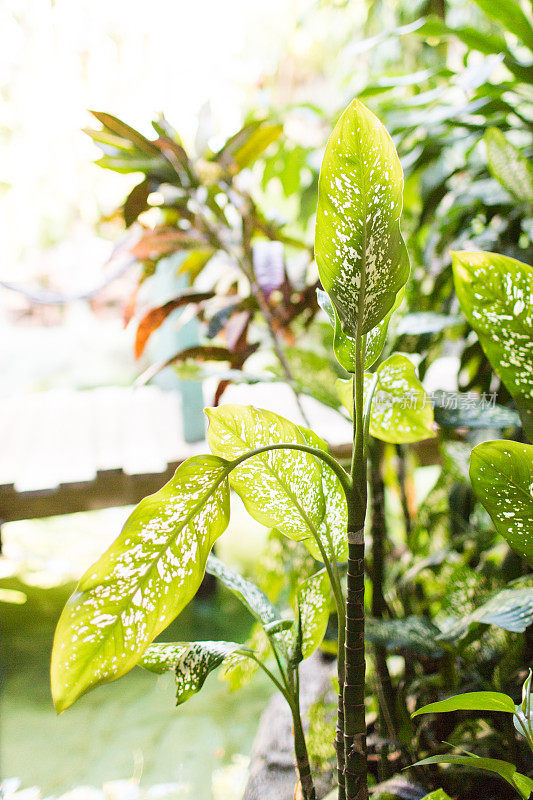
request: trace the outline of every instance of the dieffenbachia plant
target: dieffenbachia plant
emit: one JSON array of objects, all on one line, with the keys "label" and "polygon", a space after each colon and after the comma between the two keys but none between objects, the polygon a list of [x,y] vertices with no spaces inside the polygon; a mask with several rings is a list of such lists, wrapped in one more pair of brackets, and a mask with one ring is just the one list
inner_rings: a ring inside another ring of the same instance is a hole
[{"label": "dieffenbachia plant", "polygon": [[[58,622],[52,656],[52,691],[56,708],[61,712],[89,689],[122,676],[137,663],[156,671],[175,670],[180,703],[199,690],[208,672],[224,662],[234,669],[244,660],[259,662],[288,700],[293,715],[296,758],[303,800],[316,798],[299,711],[297,665],[319,645],[323,637],[332,594],[338,619],[338,662],[339,694],[336,744],[339,800],[368,799],[366,756],[364,614],[364,533],[367,499],[366,469],[370,435],[388,442],[407,443],[432,436],[433,411],[408,357],[395,353],[374,369],[383,348],[390,316],[400,303],[410,267],[399,227],[403,184],[402,172],[392,140],[379,120],[356,99],[340,118],[327,145],[320,177],[315,252],[324,293],[321,299],[335,326],[334,347],[338,361],[353,377],[338,389],[353,418],[353,459],[348,474],[330,454],[323,438],[274,413],[255,408],[228,405],[208,410],[208,441],[213,455],[197,456],[180,465],[171,481],[157,493],[144,499],[131,515],[117,541],[83,577]],[[231,573],[209,553],[229,522],[230,486],[240,497],[255,520],[306,546],[324,568],[300,587],[296,616],[289,623],[256,587]],[[266,650],[229,642],[151,643],[194,596],[207,569],[233,590],[257,620],[276,662],[278,677],[263,663]],[[339,565],[347,561],[347,595],[344,599]]]},{"label": "dieffenbachia plant", "polygon": [[[412,716],[430,713],[441,713],[459,711],[478,711],[511,713],[514,727],[525,740],[533,754],[533,701],[531,690],[533,673],[529,669],[529,673],[523,685],[521,702],[517,706],[509,695],[497,692],[485,691],[463,693],[438,702],[429,704],[417,710]],[[469,754],[444,754],[430,757],[419,761],[416,766],[446,763],[484,770],[496,774],[509,783],[523,800],[529,800],[533,791],[533,779],[518,772],[514,764],[499,759],[483,758]]]}]

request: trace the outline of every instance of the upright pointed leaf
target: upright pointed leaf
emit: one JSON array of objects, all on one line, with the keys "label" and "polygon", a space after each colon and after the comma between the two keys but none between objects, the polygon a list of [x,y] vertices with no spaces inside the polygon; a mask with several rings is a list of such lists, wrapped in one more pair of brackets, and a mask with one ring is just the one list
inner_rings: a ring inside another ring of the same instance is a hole
[{"label": "upright pointed leaf", "polygon": [[[405,355],[394,354],[381,364],[376,371],[378,377],[371,406],[370,425],[370,433],[380,440],[395,443],[405,443],[414,442],[436,436],[433,427],[433,407],[421,383],[416,375],[414,365]],[[346,381],[338,380],[337,384],[342,403],[353,414],[353,397],[352,380]],[[373,379],[373,375],[365,372],[365,394],[369,392]]]},{"label": "upright pointed leaf", "polygon": [[522,154],[519,149],[507,141],[503,133],[498,128],[490,128],[485,132],[484,139],[487,153],[487,157],[490,170],[496,179],[513,195],[519,200],[528,203],[533,202],[533,166]]},{"label": "upright pointed leaf", "polygon": [[485,252],[462,252],[453,253],[453,264],[456,292],[463,311],[477,334],[480,342],[493,368],[516,401],[522,416],[526,433],[533,434],[533,268],[512,258]]},{"label": "upright pointed leaf", "polygon": [[498,440],[493,442],[485,442],[474,448],[471,455],[470,476],[474,493],[489,513],[496,529],[506,540],[510,546],[533,566],[533,446],[511,441]]},{"label": "upright pointed leaf", "polygon": [[[233,470],[230,477],[231,485],[241,498],[250,514],[259,522],[268,527],[276,527],[285,535],[295,540],[305,540],[318,531],[324,515],[325,503],[323,494],[321,470],[316,458],[310,454],[295,450],[274,450],[249,458]],[[291,443],[306,444],[305,438],[297,426],[275,413],[249,406],[228,405],[207,410],[209,425],[207,436],[211,451],[232,461],[252,449],[276,443]]]},{"label": "upright pointed leaf", "polygon": [[400,233],[399,222],[402,204],[403,175],[400,163],[391,138],[379,120],[359,100],[354,100],[342,114],[328,142],[320,174],[315,243],[315,253],[322,285],[332,300],[340,327],[346,335],[366,334],[383,320],[393,306],[399,291],[406,281],[409,273],[407,253]]},{"label": "upright pointed leaf", "polygon": [[143,499],[127,520],[120,536],[94,565],[87,570],[62,613],[55,633],[51,670],[52,693],[56,709],[61,712],[88,690],[100,684],[114,680],[129,671],[139,660],[148,645],[181,611],[194,596],[203,578],[206,560],[214,542],[226,529],[229,519],[228,463],[220,458],[209,455],[193,457],[180,465],[172,479],[158,492]]},{"label": "upright pointed leaf", "polygon": [[140,662],[141,666],[158,674],[173,670],[176,677],[176,695],[177,705],[181,705],[193,695],[200,691],[208,675],[236,651],[242,650],[243,646],[235,642],[212,641],[202,641],[190,643],[164,643],[151,645],[146,651]]}]

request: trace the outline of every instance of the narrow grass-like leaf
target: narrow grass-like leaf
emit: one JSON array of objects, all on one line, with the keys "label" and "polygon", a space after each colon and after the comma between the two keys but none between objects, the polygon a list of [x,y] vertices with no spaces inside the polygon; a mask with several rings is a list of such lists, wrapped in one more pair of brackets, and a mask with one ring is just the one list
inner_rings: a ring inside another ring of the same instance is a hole
[{"label": "narrow grass-like leaf", "polygon": [[486,691],[470,692],[459,694],[438,702],[431,703],[419,709],[411,715],[413,717],[428,713],[445,713],[459,710],[488,711],[494,711],[507,712],[513,714],[515,710],[515,704],[511,697],[503,693]]},{"label": "narrow grass-like leaf", "polygon": [[322,285],[333,303],[341,330],[348,336],[364,335],[378,325],[392,308],[399,291],[406,281],[409,273],[407,252],[400,233],[399,222],[402,204],[403,177],[400,163],[393,142],[381,122],[359,100],[354,100],[342,114],[328,142],[320,174],[315,241],[315,253]]},{"label": "narrow grass-like leaf", "polygon": [[533,446],[516,442],[500,440],[491,442],[485,442],[474,448],[471,455],[470,476],[474,493],[489,513],[496,529],[506,540],[510,546],[533,566]]},{"label": "narrow grass-like leaf", "polygon": [[522,416],[526,432],[531,437],[533,428],[533,268],[512,258],[485,252],[462,252],[453,253],[453,267],[456,291],[462,309],[478,336],[481,345],[493,367],[517,403]]},{"label": "narrow grass-like leaf", "polygon": [[231,642],[215,641],[201,641],[190,643],[164,643],[151,645],[146,651],[140,662],[141,666],[158,674],[173,670],[176,678],[176,695],[177,705],[181,705],[201,689],[208,675],[236,651],[244,649],[241,644]]},{"label": "narrow grass-like leaf", "polygon": [[55,633],[51,670],[52,693],[56,709],[61,712],[88,690],[123,675],[137,663],[148,645],[181,611],[193,597],[201,582],[207,557],[215,540],[224,532],[229,520],[228,463],[219,457],[209,455],[192,457],[179,466],[173,478],[158,492],[145,498],[130,515],[119,537],[96,563],[86,571],[62,613]]},{"label": "narrow grass-like leaf", "polygon": [[[417,377],[414,366],[408,358],[401,354],[393,354],[376,369],[378,378],[370,411],[370,433],[380,440],[393,443],[410,443],[436,436],[433,428],[433,407],[421,383]],[[342,404],[353,414],[353,380],[347,381],[338,380],[337,384]],[[373,374],[365,373],[365,395],[369,391],[373,378]]]}]

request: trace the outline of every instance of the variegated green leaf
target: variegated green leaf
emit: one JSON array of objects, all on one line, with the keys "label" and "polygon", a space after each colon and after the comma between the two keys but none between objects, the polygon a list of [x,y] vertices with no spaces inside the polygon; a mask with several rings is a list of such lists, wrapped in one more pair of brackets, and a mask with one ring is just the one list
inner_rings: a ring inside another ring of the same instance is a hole
[{"label": "variegated green leaf", "polygon": [[176,680],[176,695],[177,705],[182,704],[201,689],[209,673],[218,667],[235,652],[243,649],[242,645],[233,642],[213,641],[202,641],[190,643],[160,643],[149,646],[139,664],[152,672],[159,674],[172,670],[175,674]]},{"label": "variegated green leaf", "polygon": [[522,154],[519,149],[507,141],[503,133],[498,128],[490,128],[485,132],[484,139],[487,153],[487,157],[490,170],[496,179],[513,195],[519,200],[529,203],[533,202],[533,166]]},{"label": "variegated green leaf", "polygon": [[193,597],[201,582],[207,557],[215,540],[224,532],[229,520],[228,463],[219,457],[209,455],[193,457],[180,465],[172,479],[158,492],[143,499],[127,520],[120,536],[94,565],[87,570],[62,613],[55,633],[51,670],[52,693],[56,709],[61,712],[88,690],[123,675],[137,663],[148,645],[181,611]]},{"label": "variegated green leaf", "polygon": [[207,558],[206,571],[222,582],[230,591],[236,595],[241,602],[260,623],[269,625],[282,619],[281,613],[260,588],[250,581],[244,578],[232,570],[212,554]]},{"label": "variegated green leaf", "polygon": [[[399,354],[393,354],[377,368],[377,381],[371,406],[369,431],[372,435],[383,441],[395,443],[405,443],[414,442],[436,436],[433,427],[433,407],[421,383],[417,377],[414,366],[406,356]],[[337,384],[341,400],[344,406],[353,414],[353,379],[349,381],[338,380]],[[369,392],[374,376],[365,372],[365,395]]]},{"label": "variegated green leaf", "polygon": [[402,204],[403,177],[400,163],[393,142],[381,122],[359,100],[354,100],[342,114],[328,142],[320,174],[315,241],[315,253],[322,285],[332,300],[341,330],[348,336],[364,335],[380,324],[394,305],[398,292],[408,279],[409,269],[407,253],[400,233],[399,222]]},{"label": "variegated green leaf", "polygon": [[496,529],[506,540],[510,546],[533,566],[533,446],[511,441],[499,440],[491,442],[485,442],[474,448],[471,455],[470,476],[474,493],[489,513]]},{"label": "variegated green leaf", "polygon": [[452,800],[449,796],[444,790],[440,788],[436,790],[425,796],[422,800]]},{"label": "variegated green leaf", "polygon": [[495,371],[504,383],[519,407],[526,432],[530,439],[533,434],[533,268],[512,258],[485,252],[463,252],[453,253],[453,266],[456,292],[464,314],[476,332],[482,347]]},{"label": "variegated green leaf", "polygon": [[[320,646],[325,634],[330,612],[330,587],[329,580],[325,568],[299,585],[297,596],[298,610],[301,628],[301,640],[300,644],[302,657],[306,659]],[[298,634],[298,626],[295,625],[292,633],[293,643]]]},{"label": "variegated green leaf", "polygon": [[[275,527],[292,540],[304,540],[318,535],[326,510],[326,502],[324,498],[321,463],[313,455],[296,450],[280,449],[259,454],[248,459],[232,471],[230,478],[231,484],[243,501],[249,513],[258,521],[268,527]],[[255,448],[276,443],[288,443],[307,444],[307,440],[298,426],[272,412],[248,406],[225,405],[208,410],[209,424],[207,436],[210,447],[215,454],[225,454],[226,458],[234,459]]]},{"label": "variegated green leaf", "polygon": [[258,660],[262,662],[272,653],[269,640],[261,624],[257,623],[252,628],[250,635],[243,648],[253,652],[257,660],[255,660],[237,651],[231,654],[224,662],[222,666],[221,677],[228,685],[232,691],[241,688],[249,682],[259,668]]},{"label": "variegated green leaf", "polygon": [[409,616],[402,619],[394,620],[386,620],[367,618],[365,625],[365,637],[369,642],[385,647],[392,652],[403,654],[407,653],[432,658],[441,657],[444,651],[442,647],[436,641],[440,632],[438,627],[425,617]]}]

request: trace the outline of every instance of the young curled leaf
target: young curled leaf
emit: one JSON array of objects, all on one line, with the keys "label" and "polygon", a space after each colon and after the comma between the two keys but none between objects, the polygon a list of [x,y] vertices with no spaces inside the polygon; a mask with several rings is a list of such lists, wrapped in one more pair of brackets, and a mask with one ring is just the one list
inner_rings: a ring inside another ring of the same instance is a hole
[{"label": "young curled leaf", "polygon": [[328,142],[320,174],[315,241],[316,259],[323,288],[329,295],[336,312],[338,324],[346,336],[364,335],[381,323],[395,303],[398,292],[407,281],[409,270],[407,252],[400,231],[399,222],[402,205],[403,176],[401,166],[393,143],[385,128],[375,115],[356,99],[349,105],[340,118]]},{"label": "young curled leaf", "polygon": [[57,712],[63,711],[84,693],[98,685],[114,680],[129,671],[139,660],[148,645],[182,610],[194,596],[203,578],[206,561],[213,544],[226,528],[229,520],[228,463],[215,455],[192,457],[179,466],[171,480],[158,492],[143,499],[127,520],[119,537],[95,564],[87,570],[64,609],[56,629],[52,654],[51,675],[52,695]]},{"label": "young curled leaf", "polygon": [[164,643],[151,645],[146,651],[140,662],[141,666],[150,671],[160,674],[171,670],[175,672],[176,682],[176,704],[181,705],[196,693],[200,691],[209,673],[218,667],[235,652],[243,649],[242,645],[234,642],[212,641],[202,641],[190,643]]}]

